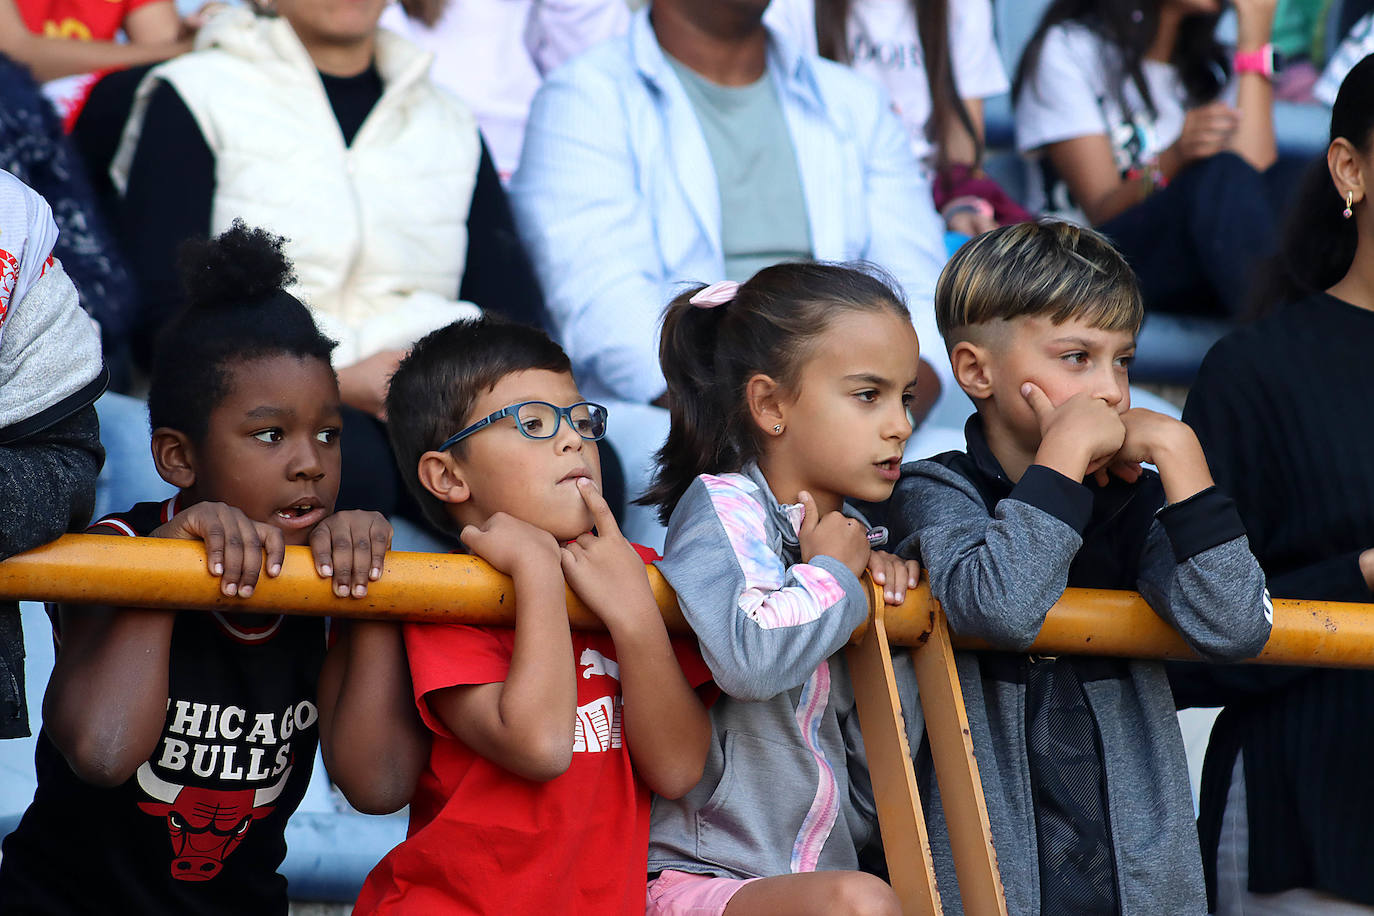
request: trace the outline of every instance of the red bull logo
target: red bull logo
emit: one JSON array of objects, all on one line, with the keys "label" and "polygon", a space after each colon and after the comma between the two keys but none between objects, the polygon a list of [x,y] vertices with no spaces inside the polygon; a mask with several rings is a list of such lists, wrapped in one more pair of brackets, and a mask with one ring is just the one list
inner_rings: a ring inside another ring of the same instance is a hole
[{"label": "red bull logo", "polygon": [[286,768],[276,783],[263,789],[217,790],[171,783],[154,773],[149,763],[145,761],[137,772],[138,784],[154,801],[138,803],[139,808],[150,816],[165,817],[174,856],[170,867],[173,878],[186,881],[208,881],[222,870],[224,861],[242,841],[254,822],[270,814],[291,773],[291,766]]}]

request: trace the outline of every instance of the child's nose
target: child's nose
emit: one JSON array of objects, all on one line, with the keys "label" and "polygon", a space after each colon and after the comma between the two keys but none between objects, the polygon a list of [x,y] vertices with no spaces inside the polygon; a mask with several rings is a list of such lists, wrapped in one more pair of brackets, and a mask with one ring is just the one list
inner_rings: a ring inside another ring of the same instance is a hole
[{"label": "child's nose", "polygon": [[288,465],[288,476],[293,479],[318,479],[324,475],[324,467],[321,450],[313,439],[294,450]]},{"label": "child's nose", "polygon": [[1098,393],[1095,395],[1114,407],[1120,404],[1125,396],[1127,389],[1127,384],[1113,368],[1109,367],[1099,374]]}]

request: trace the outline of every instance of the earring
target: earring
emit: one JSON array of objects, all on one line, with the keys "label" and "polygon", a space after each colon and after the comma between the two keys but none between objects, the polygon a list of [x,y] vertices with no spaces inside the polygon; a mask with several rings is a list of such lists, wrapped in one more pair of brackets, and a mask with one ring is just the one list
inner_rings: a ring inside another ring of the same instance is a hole
[{"label": "earring", "polygon": [[782,432],[783,428],[781,424],[775,424],[772,429],[775,434],[779,434]]},{"label": "earring", "polygon": [[1351,218],[1353,214],[1352,208],[1354,200],[1354,195],[1352,190],[1347,190],[1346,195],[1346,206],[1342,213],[1343,217],[1347,219]]}]

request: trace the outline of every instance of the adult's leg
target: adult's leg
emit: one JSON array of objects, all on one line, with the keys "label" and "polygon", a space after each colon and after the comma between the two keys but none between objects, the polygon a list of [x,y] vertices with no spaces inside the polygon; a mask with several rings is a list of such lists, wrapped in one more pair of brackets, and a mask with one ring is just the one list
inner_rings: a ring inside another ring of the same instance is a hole
[{"label": "adult's leg", "polygon": [[1219,312],[1232,318],[1244,314],[1254,265],[1273,251],[1277,235],[1275,210],[1262,175],[1234,153],[1221,153],[1187,167],[1169,186],[1099,227],[1125,255],[1139,277],[1147,309],[1191,313]]}]

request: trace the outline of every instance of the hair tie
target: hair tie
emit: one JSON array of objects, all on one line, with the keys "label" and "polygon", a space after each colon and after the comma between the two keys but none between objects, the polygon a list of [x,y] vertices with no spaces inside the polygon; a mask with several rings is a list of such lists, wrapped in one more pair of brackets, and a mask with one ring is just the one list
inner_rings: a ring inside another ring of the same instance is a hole
[{"label": "hair tie", "polygon": [[727,304],[735,298],[740,287],[737,281],[723,280],[712,284],[699,291],[689,299],[689,304],[699,308],[708,309]]}]

